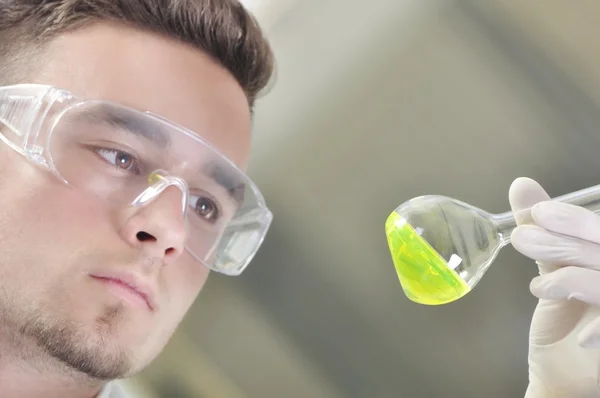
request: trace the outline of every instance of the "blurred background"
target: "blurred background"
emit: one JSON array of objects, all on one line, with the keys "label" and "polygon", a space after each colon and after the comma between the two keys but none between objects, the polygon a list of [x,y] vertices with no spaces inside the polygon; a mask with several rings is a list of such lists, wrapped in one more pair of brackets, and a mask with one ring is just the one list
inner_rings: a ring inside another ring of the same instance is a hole
[{"label": "blurred background", "polygon": [[258,105],[251,175],[262,188],[275,217],[271,232],[252,265],[237,279],[213,274],[186,321],[156,363],[128,385],[141,396],[152,398],[236,398],[523,397],[527,382],[527,336],[535,301],[528,291],[529,280],[537,274],[536,265],[507,246],[474,292],[455,303],[438,307],[419,306],[406,299],[397,279],[384,234],[384,222],[391,211],[402,202],[424,193],[452,196],[494,213],[508,210],[507,189],[515,177],[528,176],[538,180],[553,197],[599,183],[600,152],[600,2],[592,0],[565,1],[477,0],[256,0],[247,2],[267,31],[278,59],[278,83]]}]

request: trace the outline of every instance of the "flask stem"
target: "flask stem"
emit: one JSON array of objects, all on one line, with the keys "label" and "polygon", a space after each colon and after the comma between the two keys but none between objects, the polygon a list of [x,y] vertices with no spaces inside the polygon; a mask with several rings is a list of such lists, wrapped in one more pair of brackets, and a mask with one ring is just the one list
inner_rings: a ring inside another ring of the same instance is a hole
[{"label": "flask stem", "polygon": [[[600,214],[600,185],[597,185],[557,197],[550,200],[566,203],[585,208],[595,213]],[[501,247],[510,243],[511,233],[517,226],[515,216],[527,223],[532,221],[531,212],[531,208],[520,210],[517,215],[511,211],[492,215],[492,217],[498,227],[501,240]]]}]

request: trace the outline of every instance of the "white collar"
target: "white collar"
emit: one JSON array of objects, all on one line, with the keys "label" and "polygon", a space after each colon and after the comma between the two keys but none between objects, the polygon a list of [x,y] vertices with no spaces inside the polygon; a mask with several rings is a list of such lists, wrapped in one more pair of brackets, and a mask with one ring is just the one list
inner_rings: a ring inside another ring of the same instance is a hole
[{"label": "white collar", "polygon": [[127,398],[123,390],[115,380],[111,382],[107,383],[96,397],[97,398]]}]

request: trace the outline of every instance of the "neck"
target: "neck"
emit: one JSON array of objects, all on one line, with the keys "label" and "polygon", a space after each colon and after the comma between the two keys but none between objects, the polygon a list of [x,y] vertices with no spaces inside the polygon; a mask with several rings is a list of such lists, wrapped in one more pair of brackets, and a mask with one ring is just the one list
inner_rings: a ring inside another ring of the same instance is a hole
[{"label": "neck", "polygon": [[83,398],[93,398],[97,396],[103,387],[103,382],[91,379],[81,373],[72,370],[36,346],[35,348],[26,347],[22,344],[9,344],[0,337],[0,397],[7,398],[31,398],[35,397],[54,398],[64,397]]}]

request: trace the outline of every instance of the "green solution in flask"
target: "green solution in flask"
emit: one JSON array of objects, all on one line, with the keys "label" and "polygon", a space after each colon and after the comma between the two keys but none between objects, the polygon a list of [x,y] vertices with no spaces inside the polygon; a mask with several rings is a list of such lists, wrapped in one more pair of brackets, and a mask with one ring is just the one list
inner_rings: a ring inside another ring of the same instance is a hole
[{"label": "green solution in flask", "polygon": [[466,283],[426,241],[397,213],[393,211],[386,222],[386,232],[395,268],[400,278],[400,282],[405,293],[411,300],[421,304],[434,305],[447,303],[458,299],[465,295],[470,289]]},{"label": "green solution in flask", "polygon": [[[419,304],[432,305],[446,304],[457,300],[469,293],[479,282],[497,256],[501,248],[510,243],[510,235],[516,226],[515,215],[511,212],[492,214],[471,205],[449,197],[434,195],[415,197],[400,205],[390,214],[385,224],[386,235],[393,262],[402,288],[409,299]],[[600,185],[561,196],[552,200],[573,204],[600,213]],[[520,211],[520,219],[531,219],[530,208]]]}]

